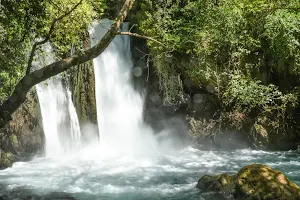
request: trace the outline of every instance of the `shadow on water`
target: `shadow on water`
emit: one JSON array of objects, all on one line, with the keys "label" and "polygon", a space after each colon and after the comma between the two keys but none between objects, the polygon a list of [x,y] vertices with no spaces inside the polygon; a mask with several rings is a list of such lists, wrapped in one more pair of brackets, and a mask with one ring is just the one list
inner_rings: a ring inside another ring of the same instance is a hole
[{"label": "shadow on water", "polygon": [[16,188],[12,190],[6,191],[4,186],[0,186],[1,188],[0,196],[0,200],[56,200],[100,200],[98,199],[105,200],[115,200],[119,199],[126,200],[141,200],[145,199],[158,200],[170,200],[168,199],[177,200],[182,200],[186,199],[191,200],[229,200],[233,198],[229,197],[227,198],[220,194],[216,193],[202,193],[201,195],[199,190],[195,190],[182,193],[177,196],[167,196],[163,197],[159,195],[147,194],[142,197],[136,194],[131,193],[120,194],[113,197],[104,194],[97,197],[83,193],[77,193],[71,194],[73,193],[57,192],[53,192],[41,194],[37,194],[34,190],[25,188]]},{"label": "shadow on water", "polygon": [[7,190],[5,185],[4,187],[2,184],[0,194],[0,200],[45,200],[76,200],[76,198],[72,196],[74,195],[62,192],[53,192],[45,194],[36,194],[33,190],[25,188],[19,187],[21,188],[16,188],[12,190]]}]

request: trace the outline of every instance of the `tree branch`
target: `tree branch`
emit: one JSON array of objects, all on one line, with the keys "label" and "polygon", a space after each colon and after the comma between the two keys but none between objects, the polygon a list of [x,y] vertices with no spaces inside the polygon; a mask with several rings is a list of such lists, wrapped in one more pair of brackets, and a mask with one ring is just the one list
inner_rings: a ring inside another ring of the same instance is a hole
[{"label": "tree branch", "polygon": [[45,44],[50,39],[51,35],[52,34],[54,30],[55,24],[61,20],[65,17],[72,13],[83,1],[84,0],[80,0],[75,6],[63,15],[59,17],[54,19],[49,30],[49,31],[44,40],[37,42],[36,41],[32,47],[29,59],[27,64],[26,75],[28,75],[29,74],[32,67],[32,64],[36,49],[39,45]]},{"label": "tree branch", "polygon": [[138,33],[124,32],[119,32],[116,34],[121,35],[127,35],[140,38],[152,41],[161,45],[165,45],[163,43],[153,38],[147,36],[136,34]]},{"label": "tree branch", "polygon": [[291,10],[299,12],[300,11],[300,7],[276,7],[274,8],[270,8],[266,10],[268,11],[272,11],[270,12],[274,11],[272,12],[279,10],[287,10],[291,11]]},{"label": "tree branch", "polygon": [[108,31],[100,41],[93,47],[85,51],[79,55],[74,55],[70,57],[61,60],[48,65],[40,69],[34,71],[26,75],[19,81],[10,97],[0,106],[0,128],[4,127],[7,122],[11,120],[11,116],[24,101],[25,101],[27,92],[35,85],[72,67],[86,62],[90,60],[95,58],[101,54],[111,42],[117,34],[120,26],[126,17],[133,4],[136,0],[125,0],[122,8],[120,12]]}]

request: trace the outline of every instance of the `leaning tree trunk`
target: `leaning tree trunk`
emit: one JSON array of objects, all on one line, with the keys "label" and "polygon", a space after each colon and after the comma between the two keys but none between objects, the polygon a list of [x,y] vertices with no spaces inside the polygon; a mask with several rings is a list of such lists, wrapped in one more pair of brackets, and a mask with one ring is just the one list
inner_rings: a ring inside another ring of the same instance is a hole
[{"label": "leaning tree trunk", "polygon": [[35,85],[49,78],[67,70],[72,67],[86,62],[90,60],[95,58],[103,52],[118,33],[118,30],[122,22],[123,22],[132,6],[135,0],[125,0],[125,1],[121,10],[114,22],[108,31],[102,39],[93,47],[83,52],[82,54],[69,57],[53,63],[42,68],[34,71],[24,76],[19,82],[16,86],[12,94],[0,107],[0,128],[4,127],[7,122],[11,120],[11,116],[21,104],[25,101],[27,92]]}]

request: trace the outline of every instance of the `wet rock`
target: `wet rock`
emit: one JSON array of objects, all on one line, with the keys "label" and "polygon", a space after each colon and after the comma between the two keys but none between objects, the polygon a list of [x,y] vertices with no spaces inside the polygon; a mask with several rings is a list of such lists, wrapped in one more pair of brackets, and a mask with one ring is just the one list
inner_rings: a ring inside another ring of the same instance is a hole
[{"label": "wet rock", "polygon": [[4,128],[0,129],[0,146],[1,150],[0,165],[0,170],[11,166],[13,161],[22,161],[29,160],[32,156],[37,154],[41,152],[43,148],[44,139],[42,126],[41,115],[38,101],[37,94],[34,87],[28,94],[24,103],[16,110],[12,116],[12,119]]},{"label": "wet rock", "polygon": [[0,152],[0,169],[4,169],[8,167],[11,167],[14,160],[15,160],[15,156],[12,153],[8,152],[9,153],[3,152],[1,149]]},{"label": "wet rock", "polygon": [[288,180],[280,171],[271,169],[271,168],[265,165],[259,164],[255,164],[246,166],[241,169],[236,176],[230,176],[226,174],[222,174],[217,176],[210,176],[206,175],[200,178],[196,187],[204,191],[208,191],[217,192],[224,194],[233,196],[237,200],[300,200],[300,188],[294,183]]},{"label": "wet rock", "polygon": [[[95,89],[95,79],[93,63],[94,62],[90,61],[79,65],[68,71],[70,75],[70,84],[72,95],[72,97],[80,125],[81,127],[88,123],[97,124],[96,100]],[[87,40],[88,47],[90,47],[90,43],[89,39],[85,39]]]},{"label": "wet rock", "polygon": [[235,176],[231,176],[227,174],[223,174],[216,176],[212,176],[206,175],[200,178],[198,182],[196,187],[204,191],[208,191],[221,192],[221,193],[229,195],[233,193],[234,189]]},{"label": "wet rock", "polygon": [[245,167],[240,170],[237,175],[236,182],[236,190],[235,195],[236,199],[240,200],[244,199],[259,200],[272,200],[276,199],[285,200],[300,200],[300,188],[295,184],[287,179],[285,175],[283,175],[280,171],[271,169],[271,168],[265,165],[258,164],[254,164]]},{"label": "wet rock", "polygon": [[7,136],[8,136],[5,140],[3,147],[7,147],[7,149],[2,149],[7,152],[11,152],[16,155],[22,156],[23,154],[29,155],[33,155],[42,150],[43,146],[43,140],[44,140],[40,109],[37,94],[35,89],[32,89],[27,96],[25,102],[17,110],[13,115],[11,120],[7,129]]},{"label": "wet rock", "polygon": [[192,96],[192,101],[189,109],[193,111],[193,116],[199,117],[210,118],[213,116],[216,111],[218,107],[218,103],[216,98],[214,95],[202,93],[197,93]]}]

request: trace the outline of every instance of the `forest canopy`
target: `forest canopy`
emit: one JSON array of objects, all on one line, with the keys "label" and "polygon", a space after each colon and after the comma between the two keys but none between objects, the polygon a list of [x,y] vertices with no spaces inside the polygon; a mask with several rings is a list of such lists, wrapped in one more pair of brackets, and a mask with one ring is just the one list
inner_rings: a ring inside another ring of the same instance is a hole
[{"label": "forest canopy", "polygon": [[295,120],[298,115],[299,106],[300,62],[300,0],[218,0],[214,1],[204,0],[146,0],[139,3],[140,8],[136,15],[138,19],[140,31],[145,34],[155,38],[163,43],[163,45],[148,41],[151,56],[159,81],[166,105],[175,105],[183,101],[185,93],[206,92],[217,97],[219,104],[219,108],[209,120],[213,123],[230,125],[238,129],[244,129],[248,132],[259,127],[270,128],[271,132],[286,134],[291,127],[295,127]]},{"label": "forest canopy", "polygon": [[[0,17],[0,68],[0,104],[10,95],[18,81],[23,77],[26,72],[31,49],[34,43],[39,42],[48,37],[57,56],[62,58],[70,55],[73,48],[79,51],[83,50],[82,44],[88,33],[87,30],[93,20],[99,18],[103,13],[106,7],[104,0],[43,0],[21,0],[17,1],[7,0],[1,0]],[[64,17],[55,23],[53,30],[49,35],[51,26],[55,20],[63,16]],[[63,15],[68,14],[67,17]],[[74,10],[70,12],[73,8]]]},{"label": "forest canopy", "polygon": [[[190,63],[183,65],[178,62],[172,62],[172,67],[163,68],[164,61],[156,61],[158,71],[166,70],[169,73],[184,75],[192,78],[197,82],[203,82],[206,74],[211,70],[220,74],[225,71],[232,70],[240,70],[245,74],[249,72],[253,74],[258,71],[267,70],[270,74],[273,73],[287,76],[290,75],[298,75],[300,72],[300,46],[299,42],[300,32],[300,2],[297,0],[279,0],[275,1],[263,0],[228,0],[206,1],[151,0],[147,0],[140,3],[141,10],[138,16],[140,19],[140,29],[143,33],[156,38],[164,43],[164,46],[149,41],[148,43],[154,55],[158,55],[162,53],[172,55],[174,59],[181,59],[186,58]],[[272,82],[276,80],[262,80],[266,83]],[[266,79],[272,78],[272,75]]]},{"label": "forest canopy", "polygon": [[[299,106],[300,62],[300,2],[296,0],[217,0],[213,1],[205,0],[142,0],[136,2],[130,13],[130,20],[137,23],[138,31],[146,36],[149,53],[148,57],[155,71],[163,97],[165,105],[176,105],[182,102],[185,94],[202,91],[213,94],[218,100],[219,106],[218,117],[230,124],[241,128],[241,120],[250,120],[249,124],[256,125],[264,123],[272,124],[272,128],[278,128],[288,120],[294,121]],[[88,36],[87,30],[93,20],[105,15],[113,10],[112,5],[117,7],[124,1],[101,0],[47,0],[38,1],[22,0],[16,1],[2,0],[0,16],[0,67],[0,104],[4,101],[15,91],[15,97],[24,95],[15,90],[15,86],[19,82],[22,91],[22,83],[26,83],[25,79],[20,79],[30,72],[34,52],[39,51],[39,44],[50,41],[56,55],[61,59],[71,56],[71,52],[76,50],[79,57],[84,49],[84,41]],[[61,63],[60,73],[78,61],[76,57],[71,59],[72,64],[67,60]],[[83,60],[87,61],[97,55],[87,51]],[[103,47],[118,33],[114,30]],[[132,7],[133,0],[125,0]],[[186,80],[192,83],[189,87],[185,84]],[[49,69],[57,70],[56,65]],[[241,119],[235,116],[246,116]],[[7,102],[6,106],[11,104]]]}]

